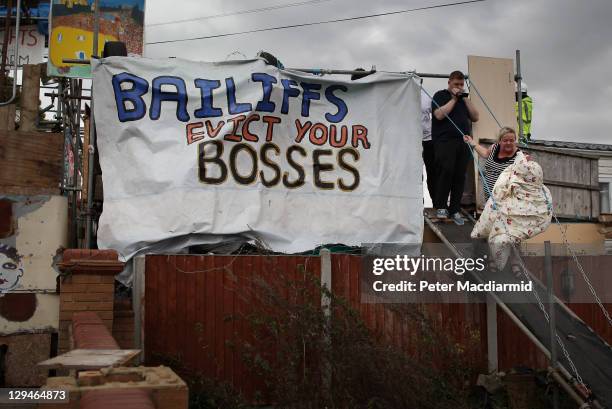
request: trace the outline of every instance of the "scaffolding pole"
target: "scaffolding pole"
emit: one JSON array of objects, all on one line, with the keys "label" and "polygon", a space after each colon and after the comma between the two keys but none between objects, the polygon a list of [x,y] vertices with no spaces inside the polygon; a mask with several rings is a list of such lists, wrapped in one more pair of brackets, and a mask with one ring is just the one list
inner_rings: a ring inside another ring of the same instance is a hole
[{"label": "scaffolding pole", "polygon": [[[95,131],[94,108],[94,103],[92,98],[90,106],[90,116],[89,120],[90,142],[88,148],[88,155],[89,159],[88,164],[88,172],[87,207],[86,232],[85,244],[86,248],[92,248],[93,220],[93,205],[94,175],[95,165],[94,161],[95,157],[96,135]],[[98,57],[99,14],[99,0],[94,0],[94,21],[93,44],[93,57]]]},{"label": "scaffolding pole", "polygon": [[522,78],[520,60],[520,50],[516,50],[516,74],[515,78],[516,82],[516,95],[518,111],[519,136],[519,142],[522,142],[524,140],[523,129],[523,112],[522,95],[521,88]]},{"label": "scaffolding pole", "polygon": [[[555,310],[554,289],[554,285],[552,269],[551,242],[546,240],[544,244],[545,248],[545,257],[544,264],[547,281],[547,292],[549,308],[549,323],[550,333],[549,331],[550,341],[551,367],[556,371],[558,361],[556,343],[556,325]],[[553,382],[551,386],[553,391],[553,409],[559,409],[559,397],[557,385]]]}]

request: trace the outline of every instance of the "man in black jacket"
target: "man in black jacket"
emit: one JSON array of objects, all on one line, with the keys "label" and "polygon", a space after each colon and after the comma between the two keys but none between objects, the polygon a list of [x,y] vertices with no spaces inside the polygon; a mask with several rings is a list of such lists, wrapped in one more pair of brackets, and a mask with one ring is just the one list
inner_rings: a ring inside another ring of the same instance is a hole
[{"label": "man in black jacket", "polygon": [[[478,121],[479,115],[464,89],[465,83],[465,75],[460,71],[454,71],[449,75],[448,88],[437,92],[433,97],[432,104],[432,138],[434,142],[434,161],[436,172],[436,179],[435,194],[432,200],[434,206],[437,210],[436,215],[441,218],[451,217],[457,225],[464,225],[464,220],[460,213],[460,205],[464,187],[467,167],[470,159],[469,149],[462,137],[467,134],[471,134],[471,123]],[[450,192],[450,202],[448,200]]]}]

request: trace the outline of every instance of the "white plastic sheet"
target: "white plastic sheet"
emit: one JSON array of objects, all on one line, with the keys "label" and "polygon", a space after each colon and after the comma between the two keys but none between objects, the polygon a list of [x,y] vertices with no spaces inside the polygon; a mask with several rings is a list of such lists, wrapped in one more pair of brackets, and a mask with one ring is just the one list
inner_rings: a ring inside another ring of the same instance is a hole
[{"label": "white plastic sheet", "polygon": [[157,60],[113,56],[94,64],[94,109],[104,188],[104,206],[98,229],[98,247],[116,249],[124,260],[143,252],[177,251],[180,246],[218,242],[235,238],[258,239],[277,252],[301,252],[326,243],[354,244],[384,242],[421,243],[423,226],[423,204],[419,86],[405,74],[377,73],[356,81],[279,70],[259,60],[206,63],[173,59]]}]

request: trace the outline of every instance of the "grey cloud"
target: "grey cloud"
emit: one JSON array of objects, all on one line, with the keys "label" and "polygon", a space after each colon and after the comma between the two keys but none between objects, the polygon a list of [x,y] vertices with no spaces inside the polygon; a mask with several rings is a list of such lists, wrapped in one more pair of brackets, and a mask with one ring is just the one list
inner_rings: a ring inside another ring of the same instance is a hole
[{"label": "grey cloud", "polygon": [[[612,12],[612,3],[608,0],[523,0],[513,1],[489,0],[481,3],[357,21],[258,33],[214,39],[146,46],[147,56],[160,58],[171,56],[200,60],[222,60],[236,50],[251,58],[259,50],[264,49],[276,55],[288,66],[324,68],[347,68],[377,66],[379,70],[401,71],[411,69],[428,72],[448,73],[453,69],[467,70],[467,54],[512,58],[516,49],[521,49],[523,73],[535,102],[533,135],[539,139],[579,140],[600,143],[612,143],[608,130],[612,127],[612,88],[608,84],[612,59],[612,26],[609,22]],[[388,0],[380,2],[357,0],[331,0],[312,6],[304,6],[252,14],[148,28],[145,33],[148,41],[183,38],[340,18],[438,4],[442,2]],[[282,4],[280,0],[253,3],[245,0],[207,1],[204,9],[202,1],[190,0],[175,1],[147,0],[147,22],[158,22]],[[429,81],[424,85],[431,91],[444,86],[445,81]]]}]

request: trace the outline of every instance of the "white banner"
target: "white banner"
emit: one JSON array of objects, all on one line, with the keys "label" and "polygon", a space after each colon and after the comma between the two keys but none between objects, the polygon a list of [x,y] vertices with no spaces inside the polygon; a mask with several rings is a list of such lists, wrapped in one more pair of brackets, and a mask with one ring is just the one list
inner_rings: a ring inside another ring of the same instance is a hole
[{"label": "white banner", "polygon": [[[21,66],[27,64],[38,64],[43,62],[45,43],[45,37],[39,33],[36,25],[30,25],[26,26],[20,26],[18,43],[19,41],[19,56],[18,65]],[[7,61],[7,65],[14,65],[15,61],[15,29],[11,26],[8,46]],[[2,47],[4,43],[4,30],[0,30],[0,54],[2,51]]]},{"label": "white banner", "polygon": [[241,238],[258,239],[275,251],[294,252],[307,251],[321,244],[338,243],[349,245],[383,242],[421,243],[423,227],[423,204],[419,86],[405,74],[377,73],[355,81],[280,70],[259,60],[206,63],[172,59],[156,60],[126,57],[102,58],[94,67],[94,109],[104,187],[104,206],[98,229],[98,247],[117,249],[125,260],[138,252],[178,250],[178,246],[219,242]]}]

